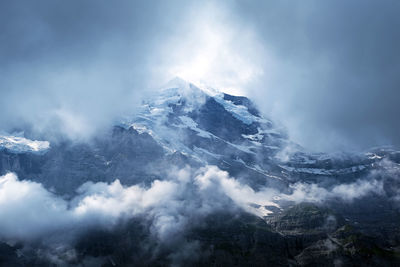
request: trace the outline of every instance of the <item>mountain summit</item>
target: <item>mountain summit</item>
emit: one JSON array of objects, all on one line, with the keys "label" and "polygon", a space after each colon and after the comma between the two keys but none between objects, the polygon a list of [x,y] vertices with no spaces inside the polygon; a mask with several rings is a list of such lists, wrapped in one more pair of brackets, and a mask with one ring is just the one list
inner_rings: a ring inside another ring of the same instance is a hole
[{"label": "mountain summit", "polygon": [[[68,245],[61,246],[60,251],[65,250],[59,259],[70,264],[96,259],[95,263],[114,265],[171,265],[179,250],[192,251],[179,256],[181,264],[231,266],[283,265],[306,266],[329,262],[333,267],[339,260],[347,265],[357,265],[360,259],[370,259],[387,266],[398,262],[395,246],[399,246],[400,231],[394,218],[400,218],[397,206],[400,189],[400,152],[387,148],[380,148],[359,154],[338,154],[310,153],[291,141],[287,134],[272,121],[264,116],[250,99],[196,86],[177,77],[156,93],[143,100],[142,104],[135,114],[126,117],[114,125],[109,132],[101,133],[89,142],[64,141],[57,143],[30,140],[22,136],[0,135],[0,192],[0,205],[10,189],[23,188],[18,205],[23,207],[26,198],[44,194],[43,203],[55,213],[63,211],[72,217],[61,217],[58,223],[82,223],[79,216],[97,215],[96,220],[107,218],[113,223],[92,228],[86,225],[88,233],[80,229]],[[26,246],[22,249],[0,241],[0,262],[12,262],[37,263],[47,265],[54,263],[54,258],[43,258],[41,251],[50,249],[43,240],[44,247]],[[65,258],[67,252],[76,255],[69,260]],[[34,194],[29,194],[29,186],[35,189]],[[38,223],[38,217],[34,216],[33,223]]]},{"label": "mountain summit", "polygon": [[[116,177],[128,185],[137,182],[145,176],[156,177],[148,172],[159,167],[149,168],[148,161],[160,166],[173,159],[179,166],[195,164],[197,166],[214,165],[256,188],[263,186],[272,186],[287,187],[287,183],[308,180],[314,181],[320,177],[339,177],[351,175],[351,182],[377,167],[377,163],[387,158],[397,159],[398,152],[388,149],[375,150],[362,154],[336,154],[308,153],[298,145],[290,141],[285,131],[277,126],[262,114],[251,100],[242,96],[235,96],[220,92],[214,89],[200,88],[179,78],[174,78],[154,94],[143,100],[142,105],[136,113],[123,119],[113,127],[111,135],[100,134],[91,144],[66,142],[51,145],[46,141],[32,141],[23,137],[2,135],[0,143],[2,162],[0,169],[3,173],[10,171],[16,172],[21,179],[35,179],[61,192],[72,192],[85,180],[108,181]],[[67,152],[68,159],[63,158]]]}]

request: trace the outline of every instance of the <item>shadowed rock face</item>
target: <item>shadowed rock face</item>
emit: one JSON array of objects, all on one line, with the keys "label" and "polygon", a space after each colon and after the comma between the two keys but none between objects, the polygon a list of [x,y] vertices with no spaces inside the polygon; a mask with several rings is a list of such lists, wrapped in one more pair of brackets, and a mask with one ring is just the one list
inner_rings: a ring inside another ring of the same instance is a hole
[{"label": "shadowed rock face", "polygon": [[245,106],[252,115],[256,116],[260,116],[260,113],[253,103],[247,98],[242,96],[235,96],[224,93],[223,96],[224,100],[232,101],[232,103],[236,105],[240,105]]},{"label": "shadowed rock face", "polygon": [[[258,217],[238,208],[233,211],[215,212],[192,224],[182,235],[165,244],[158,243],[152,237],[151,222],[146,218],[135,218],[122,222],[114,229],[92,229],[76,240],[74,245],[78,255],[70,265],[85,264],[89,266],[150,266],[180,265],[209,266],[333,266],[395,266],[400,264],[400,213],[397,205],[391,199],[397,198],[400,186],[398,176],[395,171],[400,163],[400,153],[389,148],[375,149],[363,154],[334,154],[310,153],[290,141],[284,131],[262,116],[253,103],[245,97],[224,94],[210,95],[192,85],[183,88],[170,88],[158,97],[146,101],[139,113],[86,143],[67,141],[54,144],[44,153],[16,152],[0,148],[0,173],[15,172],[20,179],[27,179],[39,182],[56,194],[66,197],[73,197],[77,188],[87,181],[100,182],[111,182],[118,178],[124,186],[138,184],[149,186],[153,181],[167,179],[172,167],[181,168],[189,166],[195,169],[208,165],[215,165],[255,190],[265,187],[272,187],[282,192],[291,193],[296,182],[308,184],[314,183],[326,190],[327,194],[337,185],[348,184],[373,174],[375,179],[382,183],[383,193],[365,196],[349,201],[333,197],[317,204],[279,201],[280,207],[267,207],[274,212],[266,217]],[[38,257],[36,245],[29,248],[22,244],[12,244],[0,243],[0,266],[46,266],[51,264]],[[289,147],[291,152],[285,152]]]},{"label": "shadowed rock face", "polygon": [[[286,213],[271,219],[273,223],[252,215],[240,212],[233,213],[221,212],[207,216],[182,236],[171,240],[166,244],[160,244],[151,237],[151,229],[149,221],[139,218],[121,224],[115,230],[95,229],[89,230],[76,241],[75,246],[78,260],[69,263],[74,265],[85,262],[90,266],[128,266],[133,264],[137,266],[161,266],[177,264],[187,266],[319,266],[323,264],[329,266],[387,266],[395,266],[399,264],[399,249],[385,246],[385,241],[363,233],[347,223],[329,224],[329,216],[333,216],[332,211],[309,204],[291,207]],[[17,256],[20,247],[3,244],[0,247],[0,262],[9,266],[52,266],[48,262],[39,260],[34,252],[26,249],[21,256]],[[171,257],[182,253],[190,253],[182,259]],[[303,218],[311,214],[313,218]]]},{"label": "shadowed rock face", "polygon": [[41,156],[26,154],[21,154],[15,155],[5,152],[1,153],[3,165],[2,173],[9,171],[16,172],[21,179],[31,179],[42,183],[49,188],[53,188],[60,193],[71,193],[84,182],[89,181],[100,181],[109,182],[119,177],[127,184],[132,184],[138,181],[141,172],[143,172],[149,163],[150,156],[155,161],[160,160],[163,156],[163,150],[155,143],[153,139],[146,134],[139,135],[134,129],[126,130],[122,128],[116,127],[112,135],[100,141],[96,140],[92,144],[80,143],[82,144],[65,143],[54,145],[45,155]]},{"label": "shadowed rock face", "polygon": [[180,153],[166,154],[163,148],[150,136],[146,133],[140,134],[132,128],[127,129],[115,126],[111,135],[97,139],[90,143],[75,143],[67,142],[55,145],[45,154],[41,156],[30,154],[14,154],[6,151],[0,152],[2,174],[11,171],[17,173],[19,178],[33,180],[41,183],[60,194],[72,194],[79,186],[88,181],[99,182],[111,182],[118,178],[126,185],[141,183],[149,184],[157,178],[160,179],[165,173],[164,167],[168,164],[172,164],[178,167],[182,167],[190,163],[190,159]]},{"label": "shadowed rock face", "polygon": [[[242,122],[236,118],[229,112],[220,104],[213,98],[207,98],[205,104],[196,112],[190,114],[192,119],[203,129],[224,140],[231,142],[237,142],[245,140],[242,135],[253,135],[258,132],[257,127],[261,126],[257,123],[252,122],[252,123],[248,125]],[[218,116],[214,115],[218,113]],[[225,127],[220,127],[223,125]]]}]

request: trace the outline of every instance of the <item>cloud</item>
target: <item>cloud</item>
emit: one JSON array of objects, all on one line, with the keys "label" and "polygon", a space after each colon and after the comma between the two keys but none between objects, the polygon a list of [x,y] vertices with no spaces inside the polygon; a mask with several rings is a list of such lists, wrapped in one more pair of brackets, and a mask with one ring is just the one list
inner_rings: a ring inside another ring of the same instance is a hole
[{"label": "cloud", "polygon": [[399,31],[400,19],[397,15],[400,9],[400,4],[396,1],[385,1],[381,2],[371,1],[333,1],[323,2],[316,0],[298,2],[286,1],[267,1],[235,2],[234,7],[242,22],[252,27],[263,46],[269,59],[263,58],[265,63],[264,74],[259,80],[258,85],[248,89],[248,94],[254,98],[263,110],[286,125],[293,140],[311,149],[334,151],[338,150],[365,149],[373,146],[385,144],[400,145],[399,134],[400,130],[396,116],[399,112],[397,101],[400,97],[398,88],[399,80],[397,73],[400,69],[400,57],[396,50],[400,43]]},{"label": "cloud", "polygon": [[37,256],[58,264],[77,261],[78,254],[74,247],[78,239],[94,229],[113,230],[122,223],[134,219],[143,220],[150,235],[150,240],[143,240],[143,247],[148,241],[152,253],[156,254],[160,251],[171,251],[168,257],[172,263],[178,264],[186,260],[192,260],[201,255],[200,242],[195,240],[189,241],[185,239],[185,235],[191,228],[203,223],[205,217],[214,213],[231,211],[236,213],[243,209],[258,215],[262,215],[248,204],[254,201],[263,205],[268,202],[260,193],[256,193],[249,187],[240,183],[225,172],[212,165],[198,170],[188,168],[172,170],[170,176],[163,180],[156,180],[148,187],[138,185],[123,186],[118,179],[111,183],[100,183],[87,182],[80,187],[72,199],[67,200],[46,190],[41,184],[28,180],[20,181],[15,174],[10,173],[0,177],[0,237],[1,241],[10,242],[21,241],[25,244],[30,244],[35,248],[39,242],[42,248]]},{"label": "cloud", "polygon": [[15,174],[10,173],[0,178],[0,213],[3,219],[0,224],[0,231],[2,238],[17,239],[29,239],[49,233],[57,229],[64,228],[73,221],[74,217],[67,214],[67,202],[60,198],[55,197],[52,193],[43,188],[41,184],[29,181],[19,181]]},{"label": "cloud", "polygon": [[[232,198],[234,202],[242,202],[237,192],[251,190],[247,187],[241,188],[242,186],[228,177],[227,173],[220,170],[215,167],[211,167],[195,172],[189,169],[185,169],[174,172],[167,180],[156,180],[147,188],[137,185],[125,187],[117,179],[112,183],[100,183],[86,182],[77,190],[77,194],[72,200],[66,200],[48,191],[39,183],[27,180],[20,181],[15,174],[10,173],[0,177],[0,213],[3,219],[0,223],[0,234],[1,238],[27,240],[44,237],[49,233],[53,233],[70,227],[72,231],[96,226],[111,227],[123,219],[139,216],[146,218],[151,222],[151,229],[155,237],[162,241],[167,241],[184,229],[189,221],[194,218],[204,216],[221,209],[226,209]],[[208,180],[218,180],[218,183],[207,183]]]},{"label": "cloud", "polygon": [[57,139],[60,135],[73,139],[87,139],[110,125],[121,116],[133,113],[146,93],[157,88],[174,76],[179,75],[195,82],[202,81],[221,88],[239,88],[262,71],[259,65],[259,53],[254,50],[257,45],[256,37],[251,30],[232,22],[229,4],[210,1],[200,4],[193,1],[153,1],[139,2],[123,1],[111,6],[107,1],[67,2],[41,0],[37,2],[1,3],[0,38],[1,81],[0,120],[3,130],[28,129],[49,139]]},{"label": "cloud", "polygon": [[322,182],[323,183],[313,183],[299,182],[289,185],[291,189],[290,195],[285,193],[278,196],[282,199],[297,202],[297,203],[306,202],[325,203],[329,201],[337,201],[346,203],[350,203],[371,196],[378,196],[390,201],[396,205],[399,205],[400,193],[400,165],[394,161],[385,158],[379,162],[374,164],[374,169],[360,178],[352,182],[347,183],[343,182],[335,181],[334,185],[328,186]]},{"label": "cloud", "polygon": [[71,138],[84,139],[112,124],[117,117],[133,111],[140,101],[141,94],[152,85],[161,85],[163,81],[160,75],[156,73],[155,68],[161,59],[152,57],[160,48],[165,46],[164,40],[181,24],[179,17],[192,5],[188,3],[151,1],[141,2],[121,1],[115,5],[110,5],[107,1],[69,2],[43,0],[34,3],[27,1],[16,3],[0,3],[1,16],[0,21],[0,59],[2,63],[0,67],[1,76],[0,89],[2,96],[0,100],[0,122],[3,130],[9,131],[15,128],[30,129],[51,139],[61,134]]},{"label": "cloud", "polygon": [[367,179],[361,180],[361,179],[351,183],[345,183],[334,186],[331,188],[325,188],[318,184],[313,183],[309,184],[300,182],[293,185],[291,185],[292,193],[288,195],[281,195],[282,199],[294,201],[298,203],[305,202],[311,202],[322,203],[331,200],[338,200],[348,202],[350,202],[372,194],[384,195],[383,182],[373,179]]},{"label": "cloud", "polygon": [[[393,202],[398,203],[398,189],[394,189],[394,194],[388,192],[386,179],[393,179],[394,168],[398,168],[396,164],[387,162],[385,166],[390,167],[388,172],[384,169],[350,183],[343,183],[328,187],[317,184],[297,183],[290,186],[288,191],[282,192],[274,188],[262,188],[257,191],[214,166],[208,166],[198,169],[185,168],[181,169],[172,169],[169,176],[162,180],[155,180],[148,186],[139,185],[123,186],[118,179],[111,183],[94,182],[86,182],[76,191],[76,195],[69,199],[53,194],[37,182],[26,180],[20,181],[15,174],[10,173],[0,177],[0,240],[8,242],[21,241],[34,247],[39,242],[44,248],[39,256],[56,263],[65,261],[72,262],[79,257],[73,246],[79,238],[94,229],[103,229],[112,231],[125,222],[137,219],[143,221],[150,237],[142,242],[150,242],[149,247],[155,253],[167,248],[171,262],[181,262],[192,259],[194,255],[200,255],[200,242],[195,240],[188,241],[185,236],[194,227],[201,225],[207,216],[228,211],[237,214],[243,211],[262,217],[271,213],[270,206],[280,208],[279,204],[290,202],[294,203],[311,202],[320,204],[337,203],[351,203],[369,196],[382,196]],[[327,222],[327,227],[335,222]]]},{"label": "cloud", "polygon": [[[252,203],[261,206],[279,206],[273,202],[273,197],[279,193],[275,189],[271,188],[263,188],[262,190],[258,191],[253,190],[250,186],[241,183],[236,179],[229,177],[228,173],[213,166],[209,166],[200,170],[200,174],[195,177],[195,182],[198,186],[202,194],[205,194],[204,198],[211,198],[209,197],[224,195],[228,197],[238,206],[246,210],[259,216],[264,216],[269,211],[264,211],[265,213],[252,207]],[[218,200],[218,199],[212,202],[214,207]]]},{"label": "cloud", "polygon": [[398,73],[400,61],[397,51],[400,40],[398,32],[400,20],[397,16],[400,6],[396,1],[377,2],[373,1],[331,1],[327,3],[311,0],[301,3],[265,1],[209,1],[200,4],[194,1],[150,1],[142,2],[120,1],[111,7],[107,1],[69,2],[41,0],[34,3],[30,1],[1,3],[0,30],[0,69],[1,77],[0,122],[4,131],[30,127],[49,138],[62,134],[74,139],[86,139],[111,124],[118,116],[132,111],[148,89],[158,87],[172,76],[179,75],[196,83],[205,83],[225,91],[248,95],[254,99],[262,110],[287,127],[293,141],[313,150],[343,150],[362,149],[383,144],[399,145],[398,106]]},{"label": "cloud", "polygon": [[171,75],[180,77],[196,84],[203,84],[220,89],[230,93],[243,94],[245,88],[255,79],[263,74],[264,59],[268,56],[264,54],[263,46],[255,31],[240,19],[238,15],[233,13],[229,2],[219,1],[209,1],[190,9],[185,16],[186,24],[177,30],[175,34],[165,40],[168,45],[158,51],[163,64],[160,68],[164,68],[163,71]]},{"label": "cloud", "polygon": [[41,184],[28,180],[20,181],[15,174],[10,173],[0,177],[0,214],[3,219],[0,223],[0,234],[1,238],[28,240],[45,237],[49,234],[61,231],[67,228],[78,233],[83,229],[97,226],[111,228],[122,219],[128,219],[141,216],[150,222],[150,229],[154,237],[161,241],[166,242],[174,239],[183,233],[188,225],[192,225],[203,217],[218,211],[225,211],[240,208],[261,216],[261,212],[253,208],[250,204],[265,205],[277,205],[270,200],[276,191],[269,189],[257,192],[233,178],[229,177],[228,173],[213,166],[209,166],[196,170],[188,168],[173,171],[166,180],[154,180],[149,188],[136,185],[125,187],[117,180],[109,184],[88,182],[83,184],[77,191],[76,196],[70,200],[66,200],[46,190]]},{"label": "cloud", "polygon": [[118,179],[109,184],[100,182],[96,183],[86,182],[77,190],[77,194],[72,200],[67,200],[48,191],[40,184],[29,180],[20,181],[15,174],[10,173],[0,177],[0,214],[3,219],[0,222],[0,234],[3,238],[27,240],[44,237],[48,233],[54,233],[67,228],[73,231],[98,226],[111,228],[122,219],[128,219],[140,216],[151,222],[151,231],[156,238],[165,242],[181,235],[185,228],[207,215],[220,211],[239,208],[259,216],[264,216],[268,214],[268,210],[254,207],[274,206],[278,208],[277,199],[298,202],[315,202],[320,203],[334,199],[348,202],[372,194],[384,194],[383,182],[373,179],[358,180],[352,183],[337,185],[329,189],[316,184],[297,183],[291,186],[291,193],[282,193],[273,188],[263,188],[257,191],[229,176],[227,172],[221,170],[214,166],[208,166],[197,170],[187,168],[173,171],[167,179],[153,181],[150,187],[144,187],[139,185],[123,186]]}]

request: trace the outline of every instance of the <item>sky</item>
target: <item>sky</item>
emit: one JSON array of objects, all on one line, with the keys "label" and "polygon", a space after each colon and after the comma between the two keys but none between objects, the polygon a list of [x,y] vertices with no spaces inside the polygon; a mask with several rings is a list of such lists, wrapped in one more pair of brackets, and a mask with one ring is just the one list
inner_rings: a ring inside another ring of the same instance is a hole
[{"label": "sky", "polygon": [[135,108],[143,95],[177,75],[196,84],[204,83],[230,93],[245,95],[253,99],[264,113],[287,128],[291,139],[307,148],[320,151],[361,150],[383,144],[400,145],[400,125],[398,121],[400,93],[400,54],[397,49],[400,45],[400,1],[319,1],[315,0],[295,1],[165,1],[120,1],[111,3],[107,1],[60,1],[40,0],[36,1],[0,1],[0,124],[3,131],[10,131],[27,125],[48,135],[64,134],[71,138],[90,137],[111,122],[115,117]]}]

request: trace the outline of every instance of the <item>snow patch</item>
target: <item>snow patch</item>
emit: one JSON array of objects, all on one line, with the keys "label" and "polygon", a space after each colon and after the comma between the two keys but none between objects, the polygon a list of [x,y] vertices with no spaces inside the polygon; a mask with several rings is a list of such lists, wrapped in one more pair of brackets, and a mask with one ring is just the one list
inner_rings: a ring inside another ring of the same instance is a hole
[{"label": "snow patch", "polygon": [[179,116],[179,118],[185,127],[189,128],[197,133],[198,136],[206,138],[210,138],[213,136],[212,134],[197,127],[199,125],[189,117],[187,116]]},{"label": "snow patch", "polygon": [[282,165],[278,165],[287,171],[291,172],[302,173],[318,175],[327,175],[344,174],[355,173],[353,172],[361,171],[366,169],[366,166],[362,165],[355,166],[347,168],[339,169],[331,169],[311,168],[301,168],[291,167]]},{"label": "snow patch", "polygon": [[248,125],[252,124],[252,123],[257,121],[261,118],[259,118],[251,114],[248,110],[248,108],[242,105],[236,105],[231,101],[223,99],[221,95],[218,95],[213,98],[220,104],[237,119]]},{"label": "snow patch", "polygon": [[50,147],[50,143],[47,141],[42,141],[32,140],[22,137],[16,136],[0,135],[0,150],[6,149],[11,152],[14,153],[20,154],[21,153],[29,153],[42,154],[46,152]]}]

